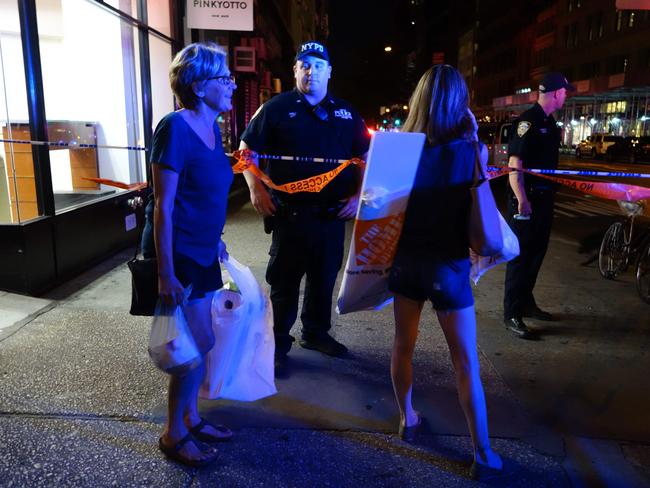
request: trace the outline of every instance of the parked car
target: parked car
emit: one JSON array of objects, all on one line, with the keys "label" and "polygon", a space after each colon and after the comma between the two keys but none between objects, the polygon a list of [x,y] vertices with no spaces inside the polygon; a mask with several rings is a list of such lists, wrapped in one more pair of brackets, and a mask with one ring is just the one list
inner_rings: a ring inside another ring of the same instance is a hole
[{"label": "parked car", "polygon": [[486,145],[488,150],[489,157],[488,164],[492,164],[492,160],[491,160],[495,135],[498,129],[498,124],[490,124],[480,123],[478,129],[478,135],[479,141]]},{"label": "parked car", "polygon": [[607,149],[618,141],[622,141],[624,137],[600,133],[596,134],[593,134],[586,139],[580,142],[576,149],[576,157],[580,158],[584,156],[594,158],[599,156],[603,156],[607,153]]},{"label": "parked car", "polygon": [[623,161],[633,163],[640,161],[650,161],[650,136],[643,136],[639,137],[629,136],[617,141],[606,149],[605,158],[608,161]]},{"label": "parked car", "polygon": [[512,122],[505,122],[494,124],[479,124],[478,133],[479,140],[487,146],[489,156],[488,161],[488,165],[505,166],[508,164],[508,147]]},{"label": "parked car", "polygon": [[513,122],[505,122],[500,125],[495,137],[493,149],[493,161],[496,166],[508,166],[508,151],[509,143],[513,126]]}]

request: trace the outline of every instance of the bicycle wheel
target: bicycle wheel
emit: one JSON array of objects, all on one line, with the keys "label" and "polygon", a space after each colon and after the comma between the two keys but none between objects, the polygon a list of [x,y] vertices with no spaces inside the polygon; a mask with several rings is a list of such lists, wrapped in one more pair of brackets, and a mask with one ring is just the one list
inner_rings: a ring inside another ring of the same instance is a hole
[{"label": "bicycle wheel", "polygon": [[627,259],[625,245],[625,239],[623,223],[618,222],[611,225],[607,230],[601,242],[598,261],[600,274],[607,279],[613,279],[624,269]]},{"label": "bicycle wheel", "polygon": [[636,267],[636,286],[639,297],[645,302],[650,304],[650,238],[646,240],[645,244],[642,248],[637,260]]}]

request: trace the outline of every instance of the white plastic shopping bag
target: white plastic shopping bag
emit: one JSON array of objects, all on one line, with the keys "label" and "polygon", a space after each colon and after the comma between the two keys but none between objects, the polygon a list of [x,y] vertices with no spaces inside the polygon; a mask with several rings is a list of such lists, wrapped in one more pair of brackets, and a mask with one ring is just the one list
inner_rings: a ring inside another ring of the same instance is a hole
[{"label": "white plastic shopping bag", "polygon": [[425,138],[422,133],[387,133],[377,132],[372,138],[367,165],[362,186],[360,204],[355,218],[352,238],[337,301],[337,313],[342,314],[363,310],[378,310],[392,300],[392,295],[388,290],[388,278],[403,225],[405,212],[417,169]]},{"label": "white plastic shopping bag", "polygon": [[[184,313],[181,305],[167,305],[158,300],[151,327],[148,351],[153,362],[161,370],[174,375],[183,375],[198,365],[201,360],[200,354],[193,337],[188,327]],[[185,301],[191,292],[191,286],[185,292]]]},{"label": "white plastic shopping bag", "polygon": [[470,262],[471,260],[470,277],[476,286],[481,276],[489,269],[501,263],[507,262],[518,256],[520,251],[519,244],[517,237],[512,230],[501,214],[499,212],[499,218],[503,240],[503,247],[500,253],[493,256],[480,256],[470,249]]},{"label": "white plastic shopping bag", "polygon": [[206,357],[206,375],[199,394],[204,398],[221,398],[244,401],[252,401],[277,393],[274,381],[274,355],[275,349],[272,310],[269,298],[259,285],[249,268],[236,261],[233,257],[229,256],[223,263],[239,291],[223,288],[215,293],[212,305],[212,318],[216,344]]}]

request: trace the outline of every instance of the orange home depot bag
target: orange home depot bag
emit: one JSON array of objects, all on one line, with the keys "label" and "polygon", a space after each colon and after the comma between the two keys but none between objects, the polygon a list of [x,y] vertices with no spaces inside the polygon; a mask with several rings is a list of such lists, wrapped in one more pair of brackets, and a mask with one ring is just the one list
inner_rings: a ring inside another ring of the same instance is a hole
[{"label": "orange home depot bag", "polygon": [[378,132],[373,136],[361,191],[360,203],[355,220],[352,240],[337,301],[337,311],[341,314],[363,310],[378,309],[390,301],[392,297],[388,290],[388,277],[401,232],[408,200],[414,181],[425,138],[423,133],[392,133]]}]

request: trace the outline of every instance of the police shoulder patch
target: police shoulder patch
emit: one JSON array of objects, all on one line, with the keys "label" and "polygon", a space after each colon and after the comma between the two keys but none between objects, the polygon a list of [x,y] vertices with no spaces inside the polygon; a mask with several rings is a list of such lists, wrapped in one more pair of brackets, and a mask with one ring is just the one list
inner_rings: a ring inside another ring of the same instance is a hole
[{"label": "police shoulder patch", "polygon": [[527,121],[521,121],[518,123],[517,130],[517,134],[519,137],[523,137],[530,128],[531,127],[531,123]]}]

